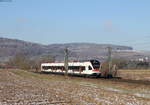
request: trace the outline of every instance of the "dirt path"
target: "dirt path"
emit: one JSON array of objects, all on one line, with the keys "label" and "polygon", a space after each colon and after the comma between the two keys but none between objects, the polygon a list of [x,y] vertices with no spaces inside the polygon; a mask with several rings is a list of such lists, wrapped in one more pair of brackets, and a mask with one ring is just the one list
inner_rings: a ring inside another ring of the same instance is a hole
[{"label": "dirt path", "polygon": [[89,85],[90,83],[87,84],[88,81],[84,82],[77,79],[65,79],[65,78],[61,76],[47,75],[43,75],[17,70],[12,70],[14,71],[8,70],[0,70],[0,105],[150,105],[150,99],[138,97],[136,95],[132,95],[127,93],[121,93],[107,89],[99,88],[98,85],[91,84],[91,86]]}]

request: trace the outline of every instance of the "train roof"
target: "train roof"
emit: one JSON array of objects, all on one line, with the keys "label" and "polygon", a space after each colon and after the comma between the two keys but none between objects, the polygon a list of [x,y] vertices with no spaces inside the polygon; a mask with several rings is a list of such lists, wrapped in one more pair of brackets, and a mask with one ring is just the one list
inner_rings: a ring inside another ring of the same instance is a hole
[{"label": "train roof", "polygon": [[[100,62],[97,60],[83,60],[85,61],[81,60],[83,61],[76,61],[68,62],[69,65],[72,66],[70,65],[74,66],[72,65],[77,66],[83,66],[97,64],[95,65],[100,65]],[[64,66],[64,62],[53,62],[49,63],[41,63],[41,65],[46,66],[46,65],[57,66]]]},{"label": "train roof", "polygon": [[[67,63],[73,63],[77,62],[81,63],[88,62],[99,62],[99,61],[95,59],[90,59],[92,60],[84,60],[74,61],[70,61]],[[54,62],[42,62],[45,63],[64,63],[64,61],[60,62],[61,61],[57,62],[58,61]]]}]

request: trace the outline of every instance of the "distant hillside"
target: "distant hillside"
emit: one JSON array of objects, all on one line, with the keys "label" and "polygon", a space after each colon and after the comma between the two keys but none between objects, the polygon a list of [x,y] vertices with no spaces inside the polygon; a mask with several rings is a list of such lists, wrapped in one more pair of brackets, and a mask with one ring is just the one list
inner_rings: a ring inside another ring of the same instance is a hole
[{"label": "distant hillside", "polygon": [[46,50],[45,46],[41,45],[42,44],[37,44],[29,42],[22,41],[20,40],[12,39],[4,38],[0,38],[0,56],[1,60],[3,57],[3,61],[4,59],[6,60],[10,57],[14,56],[19,53],[25,53],[23,54],[32,56],[36,55],[41,55],[43,52],[45,48]]},{"label": "distant hillside", "polygon": [[45,45],[29,42],[24,41],[15,39],[1,38],[0,39],[0,61],[6,61],[17,54],[22,53],[25,55],[30,56],[30,58],[37,58],[41,56],[48,55],[55,56],[56,60],[63,60],[64,54],[64,48],[68,47],[70,54],[69,52],[70,59],[75,60],[91,59],[96,58],[96,59],[105,60],[107,57],[107,47],[112,47],[113,51],[113,55],[116,57],[133,58],[138,56],[144,56],[144,54],[139,53],[132,51],[133,49],[132,47],[116,45],[104,44],[85,43],[75,43],[61,44],[57,44]]},{"label": "distant hillside", "polygon": [[48,48],[51,49],[55,49],[59,50],[58,49],[62,50],[62,54],[63,53],[63,49],[66,48],[68,48],[70,52],[70,56],[72,59],[76,59],[80,60],[85,59],[91,59],[95,58],[102,59],[106,59],[108,50],[107,48],[109,47],[113,47],[111,48],[116,51],[117,50],[121,51],[128,50],[132,51],[132,47],[122,46],[116,45],[102,44],[86,43],[69,43],[67,44],[56,44],[48,45]]}]

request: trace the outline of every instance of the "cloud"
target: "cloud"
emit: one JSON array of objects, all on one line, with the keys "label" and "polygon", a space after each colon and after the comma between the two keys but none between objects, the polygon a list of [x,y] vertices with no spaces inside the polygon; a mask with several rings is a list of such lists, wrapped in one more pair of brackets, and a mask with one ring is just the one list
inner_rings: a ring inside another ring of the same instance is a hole
[{"label": "cloud", "polygon": [[119,31],[119,27],[118,29],[111,20],[109,21],[105,21],[103,25],[104,31],[109,32],[118,32]]},{"label": "cloud", "polygon": [[18,21],[16,22],[23,23],[27,23],[28,21],[28,19],[26,18],[21,18],[16,20]]},{"label": "cloud", "polygon": [[5,34],[2,32],[0,32],[0,35]]}]

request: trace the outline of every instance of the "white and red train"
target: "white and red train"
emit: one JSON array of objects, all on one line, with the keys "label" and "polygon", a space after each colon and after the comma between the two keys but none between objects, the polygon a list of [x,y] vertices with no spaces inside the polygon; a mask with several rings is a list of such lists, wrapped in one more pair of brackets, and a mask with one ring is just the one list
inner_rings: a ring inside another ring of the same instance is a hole
[{"label": "white and red train", "polygon": [[[101,63],[97,60],[88,60],[86,61],[70,62],[68,62],[68,74],[76,75],[87,76],[99,76],[101,75],[100,68]],[[42,63],[41,66],[41,71],[44,72],[59,73],[63,73],[61,74],[65,73],[65,70],[64,63]]]}]

